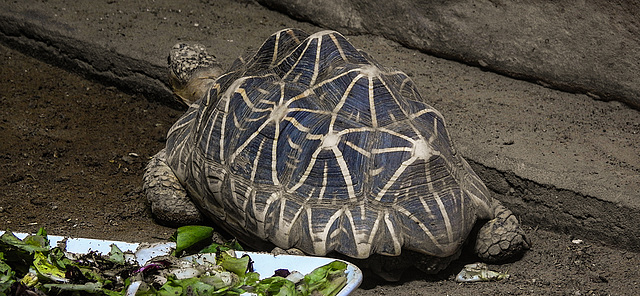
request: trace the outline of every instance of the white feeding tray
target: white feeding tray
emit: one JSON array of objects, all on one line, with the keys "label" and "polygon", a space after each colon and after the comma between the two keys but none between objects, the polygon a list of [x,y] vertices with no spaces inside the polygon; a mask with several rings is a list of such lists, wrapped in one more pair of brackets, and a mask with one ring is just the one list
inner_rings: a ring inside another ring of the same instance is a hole
[{"label": "white feeding tray", "polygon": [[[66,251],[70,253],[81,254],[85,254],[93,251],[105,255],[111,251],[111,245],[115,244],[119,249],[125,253],[126,259],[130,262],[135,262],[141,266],[145,265],[148,261],[155,257],[167,255],[175,248],[175,242],[149,243],[133,243],[118,241],[105,240],[82,238],[73,238],[51,235],[47,235],[51,247],[62,246],[66,244]],[[300,256],[290,255],[274,255],[267,253],[237,251],[237,256],[250,255],[253,264],[254,271],[259,273],[261,279],[272,276],[277,269],[287,269],[290,271],[297,271],[303,274],[307,274],[319,267],[338,259],[323,257]],[[345,296],[351,293],[361,284],[363,277],[361,270],[356,266],[346,261],[342,261],[347,264],[347,282],[345,286],[337,295],[340,296]],[[18,238],[23,239],[29,234],[23,233],[12,233]],[[207,256],[210,254],[201,254],[193,256]],[[0,231],[0,235],[4,234],[4,231]]]}]

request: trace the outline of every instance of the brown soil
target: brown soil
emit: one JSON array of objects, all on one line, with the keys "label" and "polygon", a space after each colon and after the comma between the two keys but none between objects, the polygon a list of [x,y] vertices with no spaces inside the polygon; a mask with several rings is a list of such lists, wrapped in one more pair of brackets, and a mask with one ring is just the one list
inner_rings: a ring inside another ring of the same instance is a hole
[{"label": "brown soil", "polygon": [[[141,190],[142,171],[149,158],[163,147],[167,130],[183,111],[170,108],[143,97],[126,94],[33,59],[15,51],[0,46],[0,170],[0,228],[32,233],[43,226],[52,234],[139,242],[165,240],[174,230],[154,223]],[[534,247],[519,261],[491,268],[510,273],[510,278],[500,282],[460,284],[453,281],[453,277],[463,264],[472,262],[475,258],[464,258],[438,277],[408,272],[400,283],[386,283],[368,275],[356,295],[631,295],[640,291],[640,256],[635,253],[609,248],[597,242],[572,242],[575,238],[525,226]]]}]

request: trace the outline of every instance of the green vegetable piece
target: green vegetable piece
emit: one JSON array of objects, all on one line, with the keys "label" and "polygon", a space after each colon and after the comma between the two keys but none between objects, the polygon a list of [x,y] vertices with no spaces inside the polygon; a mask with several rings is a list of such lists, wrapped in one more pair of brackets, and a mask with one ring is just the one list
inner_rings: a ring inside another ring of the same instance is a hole
[{"label": "green vegetable piece", "polygon": [[196,283],[190,284],[187,290],[192,290],[194,295],[209,295],[216,291],[217,290],[215,286],[210,285],[201,281],[197,281]]},{"label": "green vegetable piece", "polygon": [[233,240],[221,244],[215,242],[204,248],[197,253],[215,253],[219,251],[223,251],[232,250],[242,251],[243,249],[241,245],[239,244],[237,240]]},{"label": "green vegetable piece", "polygon": [[247,272],[247,273],[240,277],[240,286],[255,286],[260,280],[260,275],[256,272]]},{"label": "green vegetable piece", "polygon": [[240,282],[239,278],[236,274],[226,271],[220,272],[209,276],[201,276],[200,278],[202,282],[210,285],[216,288],[216,289],[220,289],[228,287],[232,287],[236,285]]},{"label": "green vegetable piece", "polygon": [[18,249],[32,254],[37,251],[42,252],[49,250],[48,240],[44,237],[36,235],[34,236],[28,236],[22,241],[9,231],[6,231],[0,238],[0,251],[6,252],[9,250]]},{"label": "green vegetable piece", "polygon": [[119,265],[125,265],[125,259],[124,254],[115,244],[111,244],[111,249],[109,253],[108,254],[107,260],[111,262],[115,263]]},{"label": "green vegetable piece", "polygon": [[52,263],[48,260],[48,256],[45,255],[41,252],[36,252],[34,255],[33,267],[34,266],[39,276],[42,276],[52,281],[59,282],[63,282],[67,281],[65,278],[65,272]]},{"label": "green vegetable piece", "polygon": [[11,285],[16,282],[15,277],[14,279],[15,273],[11,268],[10,266],[5,263],[1,261],[0,262],[0,295],[5,295],[9,294],[9,290],[11,289]]},{"label": "green vegetable piece", "polygon": [[28,287],[31,287],[37,284],[38,282],[38,276],[35,271],[31,271],[25,275],[21,280],[21,283]]},{"label": "green vegetable piece", "polygon": [[47,249],[47,251],[50,247],[49,245],[49,241],[46,237],[38,235],[28,235],[23,241],[23,242],[34,247],[38,247],[40,248]]},{"label": "green vegetable piece", "polygon": [[177,256],[181,254],[184,251],[188,249],[204,243],[205,245],[210,243],[214,232],[213,228],[205,226],[184,226],[177,229],[176,233],[172,237],[176,242],[176,249],[173,254]]},{"label": "green vegetable piece", "polygon": [[198,253],[214,253],[218,251],[226,251],[232,249],[222,244],[214,243],[213,243],[199,251]]},{"label": "green vegetable piece", "polygon": [[294,283],[282,277],[276,276],[261,280],[255,287],[255,292],[259,295],[268,295],[289,296],[298,295]]},{"label": "green vegetable piece", "polygon": [[51,249],[48,255],[48,260],[59,269],[64,270],[66,270],[66,267],[74,263],[71,260],[66,257],[64,251],[61,249],[56,247],[56,248]]},{"label": "green vegetable piece", "polygon": [[17,281],[14,279],[15,273],[8,264],[5,264],[4,253],[0,252],[0,295],[8,294],[12,284]]},{"label": "green vegetable piece", "polygon": [[114,291],[104,288],[104,284],[100,282],[88,282],[84,284],[43,284],[42,287],[46,290],[50,292],[48,293],[54,295],[53,291],[54,292],[76,292],[74,293],[62,293],[64,294],[79,295],[92,294],[112,296],[122,296],[124,291],[122,292],[118,292]]},{"label": "green vegetable piece", "polygon": [[[27,237],[23,240],[21,240],[15,236],[12,232],[6,231],[0,238],[0,252],[4,253],[4,263],[8,264],[19,278],[29,272],[29,267],[33,261],[33,254],[36,252],[45,252],[49,250],[48,240],[44,236],[36,235]],[[43,230],[38,232],[43,234]]]},{"label": "green vegetable piece", "polygon": [[43,287],[49,290],[57,289],[65,291],[74,291],[85,292],[95,294],[97,294],[108,290],[103,289],[103,284],[99,282],[89,282],[84,284],[44,284]]},{"label": "green vegetable piece", "polygon": [[245,274],[247,271],[251,260],[249,256],[244,256],[240,258],[235,257],[226,252],[219,252],[216,256],[216,264],[222,266],[224,269],[234,273],[240,276]]},{"label": "green vegetable piece", "polygon": [[332,277],[328,279],[328,281],[317,290],[314,291],[318,291],[320,295],[324,295],[331,296],[335,295],[345,286],[347,281],[346,276],[340,276],[336,277]]},{"label": "green vegetable piece", "polygon": [[346,285],[346,274],[347,264],[337,260],[315,269],[310,273],[305,276],[301,284],[299,284],[298,289],[302,295],[309,295],[316,292],[322,295],[334,296]]},{"label": "green vegetable piece", "polygon": [[170,282],[168,282],[162,286],[157,292],[156,295],[161,296],[171,296],[182,295],[183,289],[181,286],[177,285],[173,285],[172,286]]},{"label": "green vegetable piece", "polygon": [[178,295],[209,295],[216,290],[214,286],[202,282],[200,278],[194,277],[196,278],[179,279],[171,278],[158,290],[157,295],[169,295],[173,296]]},{"label": "green vegetable piece", "polygon": [[456,282],[468,282],[491,281],[497,281],[509,278],[509,274],[490,270],[488,266],[484,263],[471,263],[473,264],[468,264],[460,271],[456,277]]},{"label": "green vegetable piece", "polygon": [[[46,238],[47,236],[47,232],[44,227],[40,227],[36,234],[36,235],[41,236]],[[48,244],[48,238],[47,240],[47,246]]]},{"label": "green vegetable piece", "polygon": [[236,239],[233,239],[233,240],[225,244],[228,247],[234,250],[242,251],[244,250],[242,246],[240,244]]}]

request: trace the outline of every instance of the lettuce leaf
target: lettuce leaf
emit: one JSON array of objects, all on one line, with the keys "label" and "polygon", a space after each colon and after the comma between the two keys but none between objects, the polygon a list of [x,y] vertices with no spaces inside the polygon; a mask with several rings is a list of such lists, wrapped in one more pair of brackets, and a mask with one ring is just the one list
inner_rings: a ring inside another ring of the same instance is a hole
[{"label": "lettuce leaf", "polygon": [[200,250],[205,246],[211,244],[214,231],[213,228],[205,226],[184,226],[178,228],[172,237],[172,238],[176,243],[176,248],[173,254],[175,256],[181,256],[185,251],[192,250],[198,246]]},{"label": "lettuce leaf", "polygon": [[331,296],[335,295],[345,286],[347,281],[346,275],[347,263],[337,260],[315,269],[310,273],[304,277],[303,281],[298,285],[298,291],[303,295],[309,295],[313,292],[317,292],[323,295]]},{"label": "lettuce leaf", "polygon": [[12,284],[16,282],[15,273],[8,264],[5,263],[4,253],[0,252],[0,295],[8,294],[10,288]]}]

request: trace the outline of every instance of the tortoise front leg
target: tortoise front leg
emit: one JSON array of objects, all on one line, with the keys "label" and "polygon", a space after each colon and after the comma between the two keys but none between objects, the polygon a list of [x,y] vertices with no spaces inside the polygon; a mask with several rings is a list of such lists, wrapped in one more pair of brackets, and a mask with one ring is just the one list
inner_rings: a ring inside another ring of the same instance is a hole
[{"label": "tortoise front leg", "polygon": [[152,213],[156,220],[161,224],[169,226],[178,226],[201,223],[204,219],[204,217],[189,197],[186,191],[166,162],[166,156],[165,149],[163,149],[153,157],[145,169],[143,190],[151,207]]}]

